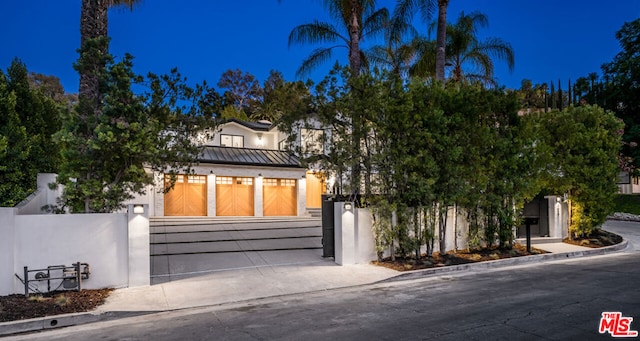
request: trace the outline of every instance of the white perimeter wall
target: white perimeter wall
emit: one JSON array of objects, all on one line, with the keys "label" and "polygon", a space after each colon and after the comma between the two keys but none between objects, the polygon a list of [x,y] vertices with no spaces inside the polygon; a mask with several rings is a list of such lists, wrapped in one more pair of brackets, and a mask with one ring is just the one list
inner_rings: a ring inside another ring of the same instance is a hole
[{"label": "white perimeter wall", "polygon": [[[130,205],[128,213],[102,214],[18,215],[18,210],[13,208],[0,208],[0,275],[0,295],[24,293],[24,286],[15,275],[23,277],[24,265],[31,269],[45,269],[49,266],[60,265],[70,266],[75,262],[89,263],[91,270],[90,278],[82,282],[84,289],[113,288],[150,285],[148,205],[144,214],[134,214]],[[41,282],[39,286],[40,290],[46,290],[46,282]]]}]

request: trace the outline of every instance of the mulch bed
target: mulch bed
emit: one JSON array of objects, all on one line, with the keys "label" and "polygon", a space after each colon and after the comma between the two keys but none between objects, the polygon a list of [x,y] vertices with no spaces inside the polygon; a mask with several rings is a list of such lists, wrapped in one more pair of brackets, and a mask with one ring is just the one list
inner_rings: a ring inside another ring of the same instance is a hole
[{"label": "mulch bed", "polygon": [[589,238],[583,238],[573,239],[567,238],[562,241],[566,243],[585,247],[596,248],[604,247],[618,244],[622,242],[623,238],[618,235],[601,229],[597,229]]},{"label": "mulch bed", "polygon": [[25,319],[48,316],[71,313],[91,311],[105,302],[106,298],[110,295],[113,289],[99,289],[97,290],[67,291],[60,291],[43,294],[31,294],[28,298],[23,295],[18,295],[0,296],[0,322],[4,322]]},{"label": "mulch bed", "polygon": [[418,260],[414,258],[403,258],[397,257],[392,262],[391,258],[384,258],[381,262],[375,261],[371,264],[387,267],[399,271],[406,271],[424,269],[471,263],[509,258],[546,253],[548,252],[534,248],[532,248],[530,253],[526,251],[526,245],[515,244],[511,250],[495,248],[472,250],[459,250],[456,252],[451,251],[442,255],[438,252],[434,252],[431,258],[424,255]]}]

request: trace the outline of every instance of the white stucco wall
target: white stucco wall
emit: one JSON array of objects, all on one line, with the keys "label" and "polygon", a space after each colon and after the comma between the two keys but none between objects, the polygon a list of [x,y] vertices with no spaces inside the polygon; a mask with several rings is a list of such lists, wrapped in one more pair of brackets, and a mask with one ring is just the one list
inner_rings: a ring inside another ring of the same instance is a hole
[{"label": "white stucco wall", "polygon": [[17,205],[18,214],[45,214],[47,213],[41,209],[47,205],[54,205],[56,202],[56,198],[62,195],[62,186],[59,186],[56,190],[51,190],[48,184],[56,182],[57,175],[49,173],[40,173],[37,177],[37,190],[24,201]]},{"label": "white stucco wall", "polygon": [[15,271],[15,250],[14,246],[15,242],[15,218],[17,214],[17,208],[6,208],[0,207],[0,295],[6,295],[15,293],[14,289],[15,283],[14,284],[15,279],[14,275]]},{"label": "white stucco wall", "polygon": [[[78,261],[90,264],[92,273],[90,279],[83,283],[83,287],[89,289],[111,287],[126,287],[128,282],[128,260],[127,219],[125,214],[76,214],[72,215],[22,215],[16,216],[15,245],[15,272],[22,276],[24,266],[34,269],[42,269],[55,265],[70,265]],[[41,282],[41,288],[46,288],[46,282]],[[16,279],[16,284],[19,288],[22,284]]]},{"label": "white stucco wall", "polygon": [[[144,214],[134,214],[131,205],[127,213],[101,214],[55,214],[19,215],[16,208],[0,208],[0,285],[0,295],[24,293],[24,285],[14,274],[23,278],[25,265],[30,270],[43,269],[56,265],[70,266],[77,262],[90,264],[91,277],[83,282],[83,288],[88,289],[128,287],[150,285],[149,230],[148,206],[144,206]],[[46,291],[47,287],[46,281],[32,282],[41,291]],[[53,290],[60,284],[60,280],[52,280]],[[31,272],[30,279],[34,278],[35,274]]]}]

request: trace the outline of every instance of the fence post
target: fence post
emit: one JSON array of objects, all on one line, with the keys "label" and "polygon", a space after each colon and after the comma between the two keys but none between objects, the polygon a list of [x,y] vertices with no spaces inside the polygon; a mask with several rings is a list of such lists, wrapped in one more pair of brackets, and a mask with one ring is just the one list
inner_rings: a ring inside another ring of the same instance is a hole
[{"label": "fence post", "polygon": [[149,225],[149,204],[140,205],[128,204],[128,287],[145,286],[150,285],[150,248]]}]

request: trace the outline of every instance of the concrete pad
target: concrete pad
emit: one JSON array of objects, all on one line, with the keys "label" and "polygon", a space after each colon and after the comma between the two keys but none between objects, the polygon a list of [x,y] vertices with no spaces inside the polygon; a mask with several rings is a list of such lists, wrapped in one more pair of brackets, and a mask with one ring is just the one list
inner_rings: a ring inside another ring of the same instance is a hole
[{"label": "concrete pad", "polygon": [[203,272],[215,270],[241,268],[251,267],[255,266],[249,258],[243,252],[236,252],[232,253],[201,254],[189,255],[174,255],[169,258],[169,274],[180,274],[196,272]]},{"label": "concrete pad", "polygon": [[150,243],[153,244],[166,243],[166,235],[164,234],[150,234]]},{"label": "concrete pad", "polygon": [[223,241],[219,242],[205,242],[195,243],[173,244],[167,244],[167,253],[172,254],[197,253],[220,252],[228,252],[239,251],[243,250],[236,241]]},{"label": "concrete pad", "polygon": [[267,264],[278,265],[283,265],[299,263],[310,263],[326,261],[335,264],[332,259],[328,259],[322,258],[322,249],[306,249],[304,250],[296,250],[274,251],[263,251],[257,252],[263,260],[264,259]]},{"label": "concrete pad", "polygon": [[238,240],[237,242],[242,250],[253,250],[286,249],[311,248],[319,248],[321,241],[321,237],[305,237],[303,238],[285,238],[275,239],[253,240]]},{"label": "concrete pad", "polygon": [[561,242],[559,243],[550,243],[532,244],[532,247],[534,247],[548,252],[555,253],[573,252],[578,251],[592,250],[592,248],[584,247],[566,243]]},{"label": "concrete pad", "polygon": [[168,249],[167,244],[151,244],[150,247],[150,254],[153,255],[164,255],[168,253]]},{"label": "concrete pad", "polygon": [[167,274],[169,273],[169,257],[167,256],[152,256],[151,259],[151,267],[150,271],[152,276],[154,275]]},{"label": "concrete pad", "polygon": [[214,241],[232,240],[234,239],[228,231],[211,231],[207,232],[202,232],[182,233],[166,234],[166,242],[171,243],[191,242]]},{"label": "concrete pad", "polygon": [[119,289],[113,292],[107,299],[105,303],[98,308],[98,312],[132,311],[162,311],[170,308],[166,300],[166,296],[162,285],[155,286],[149,286]]}]

